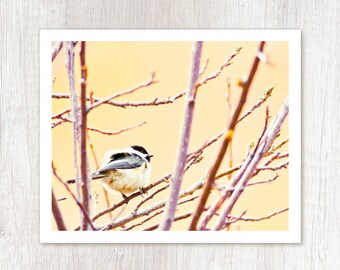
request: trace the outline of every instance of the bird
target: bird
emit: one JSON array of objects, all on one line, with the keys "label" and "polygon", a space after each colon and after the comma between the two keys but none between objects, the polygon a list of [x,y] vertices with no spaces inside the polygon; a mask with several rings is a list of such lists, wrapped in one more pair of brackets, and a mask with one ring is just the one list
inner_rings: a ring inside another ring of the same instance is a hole
[{"label": "bird", "polygon": [[[147,185],[150,180],[151,174],[151,166],[150,159],[154,156],[149,154],[144,147],[137,145],[132,145],[134,146],[127,147],[120,150],[111,150],[106,153],[103,159],[102,166],[92,174],[92,180],[99,180],[107,191],[120,192],[126,203],[128,203],[128,199],[127,195],[135,191],[139,190],[142,196],[144,192],[143,188]],[[70,179],[65,182],[69,184],[75,183],[75,179]]]}]

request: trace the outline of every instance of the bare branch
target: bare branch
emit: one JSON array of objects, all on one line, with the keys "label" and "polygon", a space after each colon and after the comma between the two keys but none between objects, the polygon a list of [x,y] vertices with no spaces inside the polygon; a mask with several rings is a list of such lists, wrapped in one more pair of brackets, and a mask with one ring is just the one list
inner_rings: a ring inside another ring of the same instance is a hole
[{"label": "bare branch", "polygon": [[239,221],[239,220],[247,222],[256,222],[264,220],[269,219],[274,216],[278,215],[285,212],[289,210],[289,208],[285,208],[278,211],[272,213],[266,216],[256,218],[252,217],[240,217],[238,218],[233,216],[229,216],[229,219],[231,219],[230,223],[235,223],[235,221]]},{"label": "bare branch", "polygon": [[152,215],[151,215],[147,218],[138,223],[136,223],[128,227],[123,229],[124,231],[128,231],[131,230],[136,227],[139,226],[143,225],[143,224],[152,219],[158,215],[164,212],[163,208],[162,210],[158,211]]},{"label": "bare branch", "polygon": [[[114,135],[118,135],[124,132],[141,126],[145,124],[146,124],[145,120],[144,122],[142,122],[133,126],[116,131],[104,131],[97,128],[89,127],[87,127],[87,130],[96,132],[100,133],[104,135],[110,135],[108,136]],[[60,121],[59,121],[52,123],[52,128],[53,128],[59,125],[63,122],[73,123],[73,121],[67,118],[61,116],[59,117]]]},{"label": "bare branch", "polygon": [[[192,212],[188,212],[190,213],[183,214],[179,216],[174,218],[174,222],[180,220],[182,220],[188,218],[192,215]],[[159,225],[160,224],[157,224],[153,225],[144,229],[143,231],[152,231],[158,229]]]},{"label": "bare branch", "polygon": [[276,117],[276,118],[269,128],[264,136],[261,141],[261,145],[256,151],[253,158],[236,186],[234,191],[227,202],[218,220],[214,226],[212,230],[220,230],[222,227],[227,217],[238,199],[243,192],[244,188],[247,184],[249,180],[252,176],[257,166],[266,152],[267,152],[270,146],[273,142],[279,132],[282,124],[288,114],[289,109],[288,106],[288,98],[282,106]]},{"label": "bare branch", "polygon": [[[94,221],[98,219],[100,217],[117,209],[125,204],[126,204],[126,202],[125,200],[121,200],[121,201],[102,211],[95,215],[92,219],[92,221]],[[166,176],[151,184],[143,189],[145,192],[160,184],[165,182],[169,180],[171,176],[171,174],[170,174]],[[127,200],[130,201],[135,198],[140,196],[140,192],[139,191],[132,194],[127,197]],[[79,230],[79,227],[75,229],[75,230]]]},{"label": "bare branch", "polygon": [[[209,196],[214,183],[215,176],[221,164],[229,144],[232,139],[233,135],[239,116],[246,101],[247,96],[252,82],[256,72],[260,59],[256,56],[253,63],[251,70],[247,79],[242,85],[243,89],[239,101],[229,125],[228,130],[225,135],[222,144],[215,162],[210,171],[208,178],[206,182],[195,213],[189,227],[189,230],[196,230],[197,224],[200,218]],[[262,40],[258,49],[258,52],[262,52],[265,44]]]},{"label": "bare branch", "polygon": [[108,102],[113,99],[132,93],[138,90],[149,86],[156,83],[155,79],[154,81],[155,72],[154,71],[151,75],[151,77],[148,81],[137,86],[133,88],[127,90],[123,92],[116,94],[114,94],[108,97],[94,103],[89,106],[87,110],[89,112],[93,109],[99,106]]},{"label": "bare branch", "polygon": [[[151,73],[151,77],[150,77],[149,81],[138,86],[127,90],[117,94],[113,94],[110,99],[115,99],[122,96],[133,93],[134,92],[138,90],[149,86],[158,82],[154,80],[155,76],[155,71]],[[96,104],[92,104],[95,106],[96,106]],[[104,101],[105,103],[105,98]]]},{"label": "bare branch", "polygon": [[[269,111],[267,106],[266,111],[265,122],[263,130],[260,136],[256,145],[252,151],[252,153],[249,152],[238,173],[231,178],[228,184],[228,187],[223,190],[220,196],[209,208],[204,217],[198,226],[199,231],[200,230],[205,230],[208,223],[215,214],[223,204],[231,195],[234,190],[235,187],[245,172],[247,168],[251,162],[253,158],[255,153],[259,147],[263,137],[267,129],[269,117]],[[260,172],[256,171],[253,176]]]},{"label": "bare branch", "polygon": [[[276,152],[278,153],[273,154],[267,162],[266,160],[266,164],[265,162],[264,166],[267,166],[275,160],[287,157],[290,155],[288,153],[282,154],[280,152]],[[267,156],[267,152],[264,156],[265,157]]]},{"label": "bare branch", "polygon": [[247,186],[252,186],[261,184],[265,184],[270,183],[276,180],[279,176],[280,175],[277,175],[272,178],[268,180],[259,181],[251,183],[248,183]]},{"label": "bare branch", "polygon": [[[230,78],[228,78],[227,81],[227,92],[226,99],[228,107],[228,126],[231,120],[232,111],[231,98],[231,87]],[[230,141],[229,152],[229,166],[230,168],[233,167],[233,157],[232,144],[232,140]],[[228,176],[230,180],[231,176],[232,178],[232,174],[231,174]]]},{"label": "bare branch", "polygon": [[58,113],[52,116],[52,119],[60,119],[61,116],[65,114],[69,113],[72,111],[69,109],[65,109],[65,110]]},{"label": "bare branch", "polygon": [[99,129],[93,128],[88,128],[88,130],[93,131],[100,133],[104,135],[118,135],[124,132],[141,126],[147,123],[145,121],[130,127],[124,128],[120,130],[112,132],[108,131],[103,131]]},{"label": "bare branch", "polygon": [[[174,218],[174,222],[177,221],[185,219],[190,217],[191,215],[192,217],[193,212],[188,212],[190,213],[186,213],[178,216]],[[156,225],[153,225],[144,229],[143,231],[151,231],[157,229],[159,226],[159,224],[154,224]]]},{"label": "bare branch", "polygon": [[53,46],[52,51],[52,63],[54,60],[61,50],[63,46],[63,42],[61,41],[58,42]]},{"label": "bare branch", "polygon": [[[141,102],[119,102],[111,100],[108,100],[102,103],[105,104],[124,108],[129,107],[133,107],[152,106],[156,106],[168,104],[171,104],[178,99],[184,96],[186,92],[182,92],[180,93],[163,100],[159,100],[158,97],[151,101]],[[67,94],[55,93],[53,93],[51,98],[60,99],[68,99],[71,97]],[[97,102],[101,102],[105,100],[93,97],[92,96],[93,101]],[[90,102],[91,98],[89,95],[87,98],[88,102],[89,100]]]},{"label": "bare branch", "polygon": [[239,54],[242,48],[243,47],[238,47],[240,48],[236,48],[236,49],[233,53],[233,54],[228,57],[225,62],[219,69],[208,77],[199,82],[198,81],[197,87],[201,86],[201,85],[205,84],[209,81],[213,79],[216,79],[222,72],[226,67],[232,64],[231,60],[237,55]]},{"label": "bare branch", "polygon": [[259,167],[256,169],[260,171],[263,170],[268,170],[275,171],[279,170],[283,168],[287,168],[289,164],[289,161],[287,161],[283,163],[276,166],[269,167],[269,166]]},{"label": "bare branch", "polygon": [[[79,55],[80,55],[81,75],[80,85],[81,85],[80,97],[81,115],[80,136],[81,140],[80,147],[81,167],[82,189],[82,200],[84,208],[87,213],[90,213],[90,206],[91,194],[90,190],[91,184],[91,178],[87,156],[86,144],[87,132],[87,121],[86,98],[87,71],[85,54],[86,52],[86,42],[81,40],[81,49]],[[83,216],[82,225],[82,230],[88,230],[89,224],[87,219]]]},{"label": "bare branch", "polygon": [[264,93],[263,97],[255,104],[250,108],[248,109],[246,113],[243,114],[238,120],[238,122],[242,121],[245,118],[250,115],[253,111],[261,106],[271,95],[275,87],[270,87],[272,88],[267,89]]},{"label": "bare branch", "polygon": [[199,70],[202,48],[202,41],[196,41],[193,46],[192,59],[192,63],[189,82],[186,94],[186,102],[185,115],[179,147],[178,154],[177,163],[175,167],[174,178],[173,176],[172,182],[163,220],[160,227],[161,230],[170,230],[175,214],[176,209],[183,176],[184,175],[185,165],[187,157],[187,153],[190,136],[194,110],[195,106],[195,99],[197,91],[196,83],[198,79],[199,75]]},{"label": "bare branch", "polygon": [[91,150],[92,155],[96,165],[96,170],[100,169],[99,168],[99,164],[97,156],[95,152],[94,147],[92,143],[88,132],[87,133],[87,137],[89,146]]},{"label": "bare branch", "polygon": [[288,143],[289,139],[287,138],[285,139],[278,144],[277,146],[273,146],[265,155],[266,156],[273,154],[273,153],[287,143]]},{"label": "bare branch", "polygon": [[[56,57],[59,53],[63,47],[64,43],[65,42],[60,41],[59,42],[55,42],[57,43],[53,46],[52,51],[52,62],[54,61]],[[74,46],[79,42],[75,41],[71,43],[73,43],[73,47]]]},{"label": "bare branch", "polygon": [[58,203],[55,197],[53,190],[52,191],[52,211],[57,227],[59,231],[67,231],[67,229],[63,220],[63,217],[59,208]]},{"label": "bare branch", "polygon": [[[166,99],[160,100],[157,98],[151,101],[141,102],[118,102],[111,100],[113,99],[131,92],[133,92],[143,87],[147,87],[150,82],[153,78],[154,74],[153,72],[151,79],[147,82],[129,90],[124,91],[120,94],[116,94],[110,99],[101,99],[93,97],[88,96],[86,97],[87,101],[93,100],[96,104],[107,104],[124,108],[127,107],[155,106],[163,105],[167,104],[171,104],[178,99],[186,95],[185,91],[170,97]],[[219,70],[214,73],[210,76],[201,81],[197,86],[197,89],[202,85],[213,79],[217,78],[221,73],[223,69],[233,63],[229,61],[239,53],[239,49],[236,49],[232,55],[228,57],[226,62],[219,68]],[[67,94],[57,93],[52,93],[52,98],[59,99],[67,99],[71,97]],[[201,76],[204,71],[208,63],[208,59],[204,67],[200,74]],[[154,80],[153,83],[157,83]]]},{"label": "bare branch", "polygon": [[52,161],[52,171],[57,180],[65,187],[68,192],[72,197],[78,206],[83,215],[85,216],[88,221],[90,225],[93,230],[96,230],[88,214],[84,208],[82,204],[76,197],[72,192],[68,186],[60,177],[56,172],[56,170]]},{"label": "bare branch", "polygon": [[161,192],[165,190],[169,187],[169,184],[166,185],[158,189],[154,192],[142,200],[138,203],[132,212],[135,212],[136,213],[142,205],[146,202],[150,200],[156,195]]},{"label": "bare branch", "polygon": [[246,210],[238,217],[234,217],[234,218],[233,222],[227,221],[229,222],[225,222],[225,224],[224,224],[222,229],[227,228],[228,231],[230,228],[230,226],[231,224],[236,222],[242,219],[245,214],[246,214],[247,210]]},{"label": "bare branch", "polygon": [[[231,178],[229,182],[228,189],[224,192],[222,192],[221,196],[210,206],[207,212],[201,222],[198,226],[197,228],[200,230],[205,230],[208,223],[211,219],[217,212],[227,198],[231,196],[231,194],[239,180],[242,176],[253,157],[254,155],[255,154],[250,154],[250,150],[249,150],[245,161],[239,171],[235,176]],[[257,148],[258,148],[263,137],[267,129],[269,117],[269,111],[268,107],[266,107],[266,111],[265,122],[263,130],[261,134],[255,147],[252,148],[254,148],[253,153],[256,152]]]},{"label": "bare branch", "polygon": [[[69,86],[71,104],[73,120],[73,155],[74,161],[73,159],[74,166],[75,176],[78,198],[81,198],[81,190],[79,178],[78,152],[79,132],[79,120],[78,99],[75,87],[74,61],[74,42],[64,42],[65,51],[66,59],[66,63],[68,79],[68,88]],[[80,210],[80,216],[82,220],[82,214]]]},{"label": "bare branch", "polygon": [[202,76],[206,70],[208,66],[209,62],[209,58],[207,58],[207,59],[204,66],[203,67],[200,71],[199,74],[199,78],[202,77]]},{"label": "bare branch", "polygon": [[[103,225],[100,230],[110,230],[115,228],[124,226],[126,224],[131,221],[141,217],[146,216],[155,211],[162,208],[166,205],[166,200],[165,200],[155,204],[136,213],[133,212],[125,217],[113,221],[107,224]],[[191,198],[180,202],[177,204],[180,205],[195,200],[199,196],[195,196]]]}]

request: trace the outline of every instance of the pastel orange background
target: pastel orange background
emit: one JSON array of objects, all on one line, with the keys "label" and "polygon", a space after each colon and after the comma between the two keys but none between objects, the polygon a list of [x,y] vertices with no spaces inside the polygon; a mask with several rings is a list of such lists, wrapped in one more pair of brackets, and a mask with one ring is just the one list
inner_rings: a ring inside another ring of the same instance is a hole
[{"label": "pastel orange background", "polygon": [[[117,99],[117,101],[125,101],[136,102],[166,99],[183,91],[188,83],[192,44],[188,42],[87,42],[86,59],[88,70],[87,92],[93,91],[95,97],[104,98],[114,93],[118,93],[147,81],[150,77],[151,72],[155,71],[158,83],[129,95]],[[107,131],[116,131],[146,121],[145,125],[114,136],[109,136],[89,131],[90,139],[100,160],[108,149],[122,148],[135,144],[144,146],[153,156],[152,161],[152,172],[151,183],[172,172],[176,162],[180,132],[183,120],[185,98],[181,98],[172,104],[157,106],[123,108],[103,105],[88,114],[88,126]],[[209,58],[209,63],[203,78],[215,72],[234,51],[238,47],[242,47],[240,54],[233,59],[233,64],[225,69],[219,77],[202,86],[198,92],[189,148],[189,152],[195,151],[206,141],[212,138],[226,128],[228,113],[226,98],[227,89],[226,80],[230,77],[231,85],[231,99],[234,109],[237,103],[241,88],[237,85],[237,81],[246,77],[249,71],[258,47],[258,42],[203,42],[201,66]],[[247,100],[243,113],[260,99],[267,88],[275,86],[273,94],[268,101],[238,125],[235,133],[232,147],[234,165],[239,165],[244,157],[251,142],[256,142],[264,126],[265,106],[269,106],[270,115],[274,116],[288,94],[288,42],[267,42],[264,50],[271,64],[260,63]],[[234,208],[232,214],[237,216],[247,210],[246,217],[262,217],[288,206],[288,170],[279,170],[279,179],[269,184],[256,185],[247,188]],[[74,178],[72,126],[69,122],[54,128],[52,134],[52,159],[60,176],[65,180]],[[53,177],[52,184],[57,198],[66,197],[67,199],[59,203],[67,228],[71,230],[78,226],[80,221],[79,209],[62,185]],[[198,164],[193,166],[186,174],[182,185],[183,189],[200,180],[214,161],[221,143],[220,140],[204,151],[204,159]],[[230,230],[288,230],[288,211],[270,219],[257,222],[246,222],[240,221],[232,225]],[[53,93],[69,93],[64,53],[63,49],[52,64],[53,74],[56,78],[53,87]],[[92,194],[98,193],[97,211],[105,210],[106,204],[101,185],[93,183]],[[52,115],[71,106],[68,99],[52,99]],[[197,200],[178,207],[177,215],[193,211],[196,207]],[[173,223],[172,230],[187,230],[189,219]],[[274,176],[276,172],[263,172],[250,181],[268,180]],[[79,67],[79,43],[76,47],[76,87],[79,92]],[[275,144],[288,137],[288,118],[284,123],[281,133]],[[159,194],[155,198],[144,205],[145,207],[168,197],[168,190]],[[129,214],[140,198],[127,204],[121,216]],[[162,214],[134,230],[139,230],[157,223],[163,216]],[[111,204],[121,200],[121,194],[109,193]],[[229,165],[229,152],[219,171],[225,171]],[[88,147],[91,170],[95,170],[95,162]],[[107,215],[97,220],[98,225],[110,221]],[[212,202],[217,198],[219,191],[213,191],[208,202]],[[228,177],[223,177],[217,184],[226,184]],[[52,215],[52,230],[57,229]],[[279,150],[283,152],[288,151],[288,145]],[[70,188],[76,193],[75,185]],[[200,195],[200,190],[194,194]]]}]

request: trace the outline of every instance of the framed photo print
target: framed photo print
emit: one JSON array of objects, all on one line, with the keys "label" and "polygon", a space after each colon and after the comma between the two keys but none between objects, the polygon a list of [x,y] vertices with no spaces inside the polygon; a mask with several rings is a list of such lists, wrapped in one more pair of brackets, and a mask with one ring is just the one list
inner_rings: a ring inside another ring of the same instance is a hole
[{"label": "framed photo print", "polygon": [[41,201],[41,242],[48,243],[299,243],[301,239],[301,141],[301,61],[300,30],[42,30],[41,35]]}]

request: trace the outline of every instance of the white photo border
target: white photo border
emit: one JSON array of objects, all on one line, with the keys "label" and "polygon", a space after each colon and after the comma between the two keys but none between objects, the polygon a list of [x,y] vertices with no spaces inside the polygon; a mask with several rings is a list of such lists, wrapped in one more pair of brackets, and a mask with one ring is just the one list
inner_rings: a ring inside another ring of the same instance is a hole
[{"label": "white photo border", "polygon": [[[296,30],[40,30],[40,37],[40,243],[46,243],[301,243],[301,30]],[[289,45],[289,115],[294,116],[289,118],[289,220],[288,231],[207,231],[203,232],[195,231],[154,231],[150,232],[136,231],[125,232],[121,231],[100,232],[64,231],[53,231],[51,224],[51,212],[52,206],[51,199],[52,173],[51,169],[52,145],[52,134],[50,126],[51,120],[51,97],[52,89],[51,80],[52,76],[51,49],[52,41],[59,40],[113,41],[191,41],[195,40],[214,41],[287,41]]]}]

